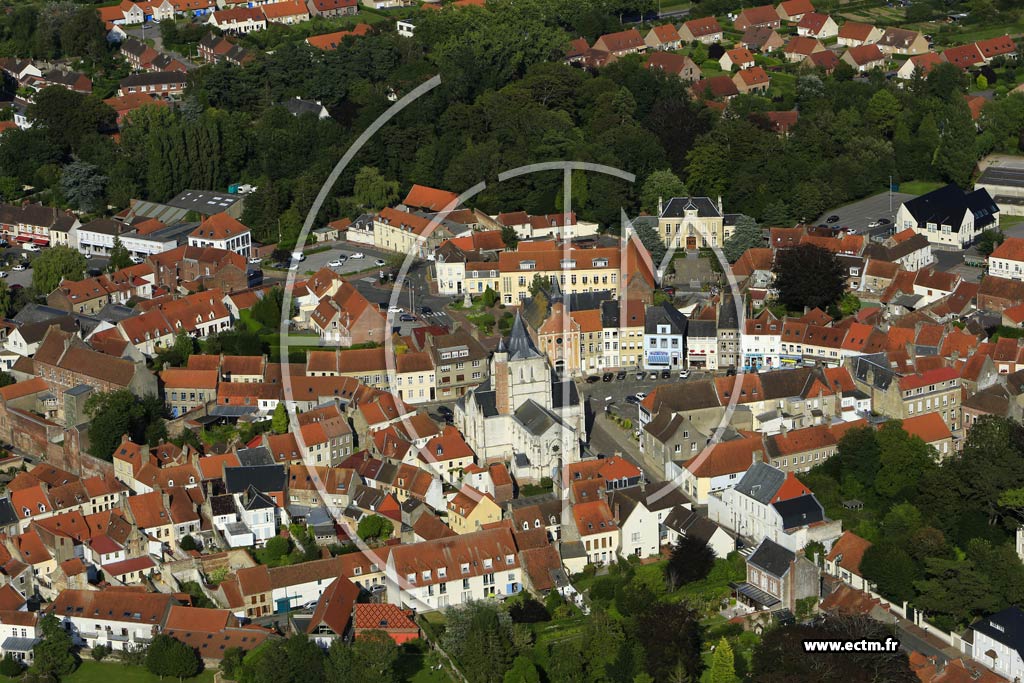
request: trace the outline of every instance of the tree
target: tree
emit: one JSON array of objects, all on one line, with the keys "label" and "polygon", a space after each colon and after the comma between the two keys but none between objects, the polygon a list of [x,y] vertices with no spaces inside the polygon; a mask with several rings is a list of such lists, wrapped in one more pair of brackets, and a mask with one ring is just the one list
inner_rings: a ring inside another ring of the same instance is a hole
[{"label": "tree", "polygon": [[784,201],[780,199],[768,204],[761,215],[761,224],[770,227],[775,227],[788,226],[792,224],[791,215]]},{"label": "tree", "polygon": [[641,209],[651,215],[658,215],[659,201],[666,202],[672,198],[687,196],[686,188],[682,181],[671,170],[659,170],[651,173],[645,180],[641,189]]},{"label": "tree", "polygon": [[[230,680],[237,680],[243,668],[243,660],[246,652],[240,647],[232,647],[225,650],[222,656],[220,667],[220,671],[223,676]],[[171,22],[162,22],[168,24]]]},{"label": "tree", "polygon": [[0,662],[0,674],[9,678],[14,678],[20,676],[24,668],[21,662],[13,657],[12,653],[8,652]]},{"label": "tree", "polygon": [[350,645],[339,639],[334,641],[328,651],[324,667],[327,683],[395,683],[398,679],[395,669],[399,653],[398,647],[390,637],[382,631],[364,631],[359,634],[355,641]]},{"label": "tree", "polygon": [[723,636],[720,640],[712,656],[712,660],[709,673],[710,673],[710,683],[738,683],[739,679],[735,672],[735,663],[733,651],[727,639]]},{"label": "tree", "polygon": [[882,89],[877,91],[868,101],[864,119],[886,137],[891,135],[896,121],[898,120],[901,109],[899,100],[887,89]]},{"label": "tree", "polygon": [[198,545],[192,535],[186,534],[181,540],[179,544],[180,548],[184,551],[193,551],[198,550]]},{"label": "tree", "polygon": [[105,645],[99,644],[92,648],[91,653],[92,658],[96,661],[101,661],[107,657],[110,653],[110,648]]},{"label": "tree", "polygon": [[778,300],[790,310],[802,311],[806,308],[826,308],[841,298],[845,291],[845,275],[843,267],[832,251],[810,244],[805,244],[792,248],[780,250],[776,255],[773,271],[775,275],[775,287],[778,292]]},{"label": "tree", "polygon": [[0,387],[8,386],[17,382],[15,377],[9,373],[4,371],[0,371]]},{"label": "tree", "polygon": [[268,564],[275,564],[290,553],[291,549],[291,543],[287,537],[280,535],[276,535],[266,541],[262,555]]},{"label": "tree", "polygon": [[37,294],[45,296],[54,291],[63,280],[73,280],[78,281],[83,279],[87,265],[86,257],[75,249],[64,246],[53,246],[44,250],[32,260],[32,278],[33,288]]},{"label": "tree", "polygon": [[11,311],[12,299],[11,291],[6,282],[0,281],[0,318],[6,318]]},{"label": "tree", "polygon": [[35,94],[27,112],[28,118],[33,121],[33,128],[39,127],[41,132],[57,147],[67,153],[77,152],[90,135],[116,129],[116,112],[95,95],[84,95],[60,86],[49,86]]},{"label": "tree", "polygon": [[666,577],[674,589],[679,587],[705,578],[714,566],[715,558],[714,552],[699,539],[681,536],[673,547],[666,569]]},{"label": "tree", "polygon": [[850,292],[844,294],[838,303],[838,310],[842,317],[847,317],[856,313],[861,307],[861,301],[857,296]]},{"label": "tree", "polygon": [[519,242],[519,238],[513,226],[503,226],[501,230],[502,240],[506,248],[510,250],[516,250]]},{"label": "tree", "polygon": [[388,519],[379,515],[371,515],[369,516],[364,516],[360,521],[357,528],[357,533],[362,540],[379,539],[383,540],[391,537],[394,529],[393,523]]},{"label": "tree", "polygon": [[723,250],[727,259],[732,263],[739,259],[748,249],[753,248],[763,247],[765,243],[760,227],[754,219],[742,214],[737,220],[733,235],[726,240]]},{"label": "tree", "polygon": [[121,269],[129,267],[132,263],[130,253],[123,243],[118,235],[115,235],[109,259],[109,267],[111,271],[117,271]]},{"label": "tree", "polygon": [[681,673],[693,680],[699,680],[704,667],[701,656],[701,628],[697,613],[685,604],[656,602],[634,620],[633,635],[643,646],[645,657],[645,669],[657,681],[668,680],[675,673]]},{"label": "tree", "polygon": [[998,228],[993,228],[983,232],[978,238],[977,243],[977,249],[979,254],[987,257],[1001,244],[1005,241],[1006,237],[1002,230]]},{"label": "tree", "polygon": [[528,657],[521,655],[516,657],[512,664],[512,668],[506,672],[503,679],[503,683],[540,683],[540,677],[536,667]]},{"label": "tree", "polygon": [[285,408],[284,402],[278,402],[272,417],[271,428],[275,434],[283,434],[287,432],[289,428],[289,421],[286,406]]},{"label": "tree", "polygon": [[988,80],[983,74],[979,74],[976,80],[976,83],[979,90],[984,90],[988,89],[989,85]]},{"label": "tree", "polygon": [[470,683],[500,683],[511,666],[514,656],[511,619],[493,603],[471,602],[446,610],[446,628],[441,637],[442,647],[462,665],[463,672]]},{"label": "tree", "polygon": [[87,212],[93,212],[102,208],[108,178],[100,173],[98,167],[80,160],[76,160],[64,167],[61,174],[60,184],[62,193],[71,205]]},{"label": "tree", "polygon": [[914,582],[918,576],[917,567],[907,552],[902,548],[890,543],[883,542],[873,545],[866,550],[862,559],[861,568],[865,578],[875,583],[880,594],[899,603],[914,598],[915,594]]},{"label": "tree", "polygon": [[110,461],[114,451],[120,443],[122,436],[127,434],[135,443],[147,443],[155,446],[166,438],[166,428],[164,422],[165,406],[162,400],[157,397],[138,398],[128,390],[95,393],[87,399],[84,408],[85,414],[90,417],[89,434],[89,453],[95,457]]},{"label": "tree", "polygon": [[145,666],[149,672],[160,677],[169,676],[180,679],[193,677],[201,671],[201,661],[195,649],[180,641],[165,634],[158,634],[150,644],[146,655]]},{"label": "tree", "polygon": [[72,652],[73,644],[70,636],[57,619],[51,614],[44,617],[40,622],[40,628],[43,638],[33,646],[33,662],[32,669],[35,673],[56,678],[64,677],[74,671],[78,663],[76,656]]},{"label": "tree", "polygon": [[795,624],[767,630],[753,653],[751,679],[756,683],[769,683],[773,681],[814,681],[822,683],[873,683],[879,681],[890,683],[916,683],[919,679],[911,669],[905,652],[898,650],[887,652],[809,652],[803,648],[807,640],[840,639],[865,639],[885,642],[893,637],[891,628],[866,616],[830,616],[827,620],[817,621],[812,624]]},{"label": "tree", "polygon": [[360,206],[372,209],[380,209],[391,205],[398,199],[399,185],[397,181],[385,180],[376,167],[364,166],[357,173],[355,177],[353,194],[356,201]]}]

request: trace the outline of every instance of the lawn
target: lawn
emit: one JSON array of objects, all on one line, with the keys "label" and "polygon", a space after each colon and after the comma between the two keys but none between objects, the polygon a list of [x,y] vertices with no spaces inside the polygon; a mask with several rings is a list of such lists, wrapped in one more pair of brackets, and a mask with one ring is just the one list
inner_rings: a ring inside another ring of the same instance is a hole
[{"label": "lawn", "polygon": [[944,183],[939,182],[915,180],[899,183],[899,192],[907,193],[917,195],[922,195],[944,186]]},{"label": "lawn", "polygon": [[[69,676],[62,677],[62,683],[107,683],[112,680],[122,683],[166,683],[163,679],[148,672],[145,668],[138,666],[125,666],[118,662],[103,663],[84,659],[78,669]],[[207,669],[195,678],[183,679],[188,683],[213,683],[215,670]]]},{"label": "lawn", "polygon": [[1016,215],[1009,215],[1001,214],[999,222],[1001,228],[1006,228],[1014,226],[1024,222],[1024,216]]}]

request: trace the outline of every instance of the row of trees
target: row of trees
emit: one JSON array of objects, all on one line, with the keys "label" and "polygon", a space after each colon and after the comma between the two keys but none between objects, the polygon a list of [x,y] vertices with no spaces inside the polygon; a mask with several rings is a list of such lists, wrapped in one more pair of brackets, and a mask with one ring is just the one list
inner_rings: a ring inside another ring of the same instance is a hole
[{"label": "row of trees", "polygon": [[[846,526],[875,544],[863,557],[862,568],[866,577],[877,584],[880,593],[898,602],[907,601],[925,612],[936,625],[948,629],[963,627],[978,617],[1024,601],[1024,569],[1016,555],[1013,538],[1024,503],[1024,426],[1008,420],[988,415],[972,425],[960,454],[938,462],[933,449],[902,430],[898,421],[890,421],[877,430],[853,428],[841,440],[836,455],[806,474],[805,483],[817,493],[831,516],[843,518]],[[843,509],[841,501],[853,498],[863,501],[866,509],[858,514]]]},{"label": "row of trees", "polygon": [[399,651],[393,640],[383,631],[362,632],[351,645],[337,638],[326,652],[316,643],[302,634],[285,639],[270,640],[246,654],[236,647],[225,652],[220,671],[228,678],[243,683],[307,683],[312,680],[327,683],[398,683],[396,668]]}]

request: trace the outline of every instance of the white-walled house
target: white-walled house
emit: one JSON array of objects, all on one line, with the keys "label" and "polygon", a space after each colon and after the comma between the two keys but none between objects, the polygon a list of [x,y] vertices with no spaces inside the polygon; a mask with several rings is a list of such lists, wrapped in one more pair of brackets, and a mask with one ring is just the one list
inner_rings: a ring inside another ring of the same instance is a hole
[{"label": "white-walled house", "polygon": [[51,607],[52,614],[69,629],[73,642],[90,648],[100,645],[105,645],[116,651],[124,650],[127,645],[136,646],[150,642],[159,631],[167,616],[174,601],[170,594],[117,590],[94,591],[69,589],[61,592]]},{"label": "white-walled house", "polygon": [[1022,652],[1021,635],[1024,631],[1024,612],[1019,607],[1013,606],[973,623],[964,635],[962,645],[965,654],[1009,680],[1024,680],[1024,656]]},{"label": "white-walled house", "polygon": [[909,229],[926,236],[931,244],[942,249],[952,250],[965,248],[974,242],[980,234],[999,225],[999,208],[985,189],[980,189],[967,193],[952,183],[934,191],[907,201],[901,205],[896,215],[894,229],[898,231]]},{"label": "white-walled house", "polygon": [[1012,237],[1007,237],[992,253],[988,258],[988,267],[990,275],[1007,279],[1024,280],[1024,238]]}]

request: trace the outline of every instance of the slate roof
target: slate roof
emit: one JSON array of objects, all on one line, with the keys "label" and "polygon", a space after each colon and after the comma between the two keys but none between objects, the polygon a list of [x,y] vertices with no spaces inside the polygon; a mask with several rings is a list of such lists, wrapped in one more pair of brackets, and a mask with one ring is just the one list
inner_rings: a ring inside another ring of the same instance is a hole
[{"label": "slate roof", "polygon": [[973,212],[975,227],[982,228],[994,222],[993,214],[1000,211],[985,188],[966,193],[953,183],[943,187],[905,202],[906,208],[921,226],[931,223],[938,225],[950,225],[953,232],[959,232],[963,215],[968,211]]},{"label": "slate roof", "polygon": [[766,505],[786,480],[786,473],[764,462],[755,462],[747,471],[735,487],[738,492]]},{"label": "slate roof", "polygon": [[794,553],[769,539],[765,538],[749,558],[748,563],[765,571],[774,576],[782,578],[789,571],[790,565],[795,559]]},{"label": "slate roof", "polygon": [[1024,658],[1024,611],[1017,607],[1011,606],[985,619],[980,620],[972,625],[970,629],[976,632],[981,633],[1015,650],[1020,656]]},{"label": "slate roof", "polygon": [[813,494],[809,494],[774,503],[773,506],[782,518],[784,529],[792,529],[824,521],[824,513],[822,507]]},{"label": "slate roof", "polygon": [[524,360],[541,356],[526,330],[521,316],[517,313],[514,323],[509,336],[507,342],[503,339],[500,342],[509,353],[509,360]]},{"label": "slate roof", "polygon": [[645,332],[648,334],[657,334],[658,325],[670,325],[670,334],[685,335],[687,331],[688,318],[666,301],[659,306],[652,306],[647,309],[645,323]]},{"label": "slate roof", "polygon": [[555,416],[531,399],[525,402],[515,411],[514,416],[524,427],[527,431],[536,436],[542,435],[558,421]]},{"label": "slate roof", "polygon": [[241,493],[246,491],[250,486],[254,487],[259,491],[268,492],[285,491],[286,471],[284,465],[272,465],[233,467],[225,468],[225,480],[227,491],[231,493]]},{"label": "slate roof", "polygon": [[686,211],[696,209],[698,217],[721,217],[722,215],[718,208],[717,204],[708,197],[677,197],[669,200],[663,207],[661,218],[680,218],[686,216]]}]

